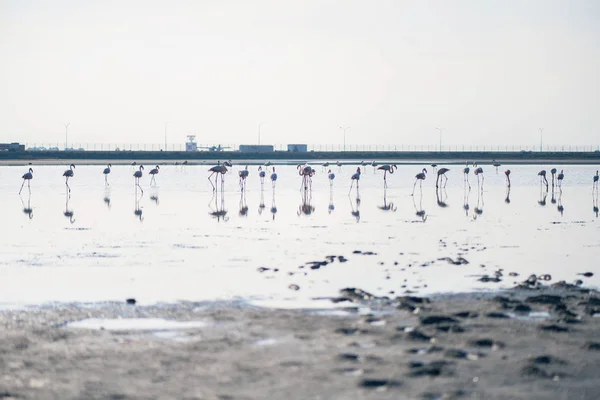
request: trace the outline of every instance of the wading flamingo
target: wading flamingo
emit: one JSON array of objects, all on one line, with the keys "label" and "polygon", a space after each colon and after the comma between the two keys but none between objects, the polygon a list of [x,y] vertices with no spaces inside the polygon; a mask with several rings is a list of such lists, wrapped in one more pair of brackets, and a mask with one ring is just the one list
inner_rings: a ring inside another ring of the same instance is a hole
[{"label": "wading flamingo", "polygon": [[27,181],[28,185],[29,192],[31,192],[30,187],[30,182],[33,178],[33,169],[29,167],[29,171],[22,176],[23,182],[19,192],[19,194],[21,194],[25,181]]},{"label": "wading flamingo", "polygon": [[413,186],[413,191],[411,195],[412,196],[414,196],[415,186],[416,188],[416,184],[419,180],[420,184],[420,188],[422,192],[422,183],[425,179],[426,178],[427,170],[424,168],[423,168],[421,173],[417,174],[415,177],[415,182]]},{"label": "wading flamingo", "polygon": [[387,173],[393,174],[397,167],[395,164],[389,165],[390,164],[385,164],[380,166],[376,169],[380,170],[384,170],[384,188],[387,188],[387,182],[386,177]]},{"label": "wading flamingo", "polygon": [[105,177],[105,186],[109,186],[109,185],[107,178],[109,173],[110,175],[111,171],[111,166],[110,162],[105,169],[104,168],[103,173]]},{"label": "wading flamingo", "polygon": [[444,188],[446,186],[448,179],[445,174],[450,170],[447,168],[440,168],[437,172],[436,184],[436,188],[438,188],[438,182],[443,178],[445,178]]},{"label": "wading flamingo", "polygon": [[69,178],[73,177],[74,175],[74,171],[75,166],[74,164],[70,164],[70,169],[65,171],[62,175],[66,177],[65,183],[69,193],[71,191],[69,186],[68,183]]},{"label": "wading flamingo", "polygon": [[138,171],[135,171],[133,175],[134,177],[136,188],[139,188],[140,189],[142,194],[144,193],[139,183],[140,179],[141,177],[142,179],[143,174],[142,172],[144,169],[143,165],[140,165]]}]

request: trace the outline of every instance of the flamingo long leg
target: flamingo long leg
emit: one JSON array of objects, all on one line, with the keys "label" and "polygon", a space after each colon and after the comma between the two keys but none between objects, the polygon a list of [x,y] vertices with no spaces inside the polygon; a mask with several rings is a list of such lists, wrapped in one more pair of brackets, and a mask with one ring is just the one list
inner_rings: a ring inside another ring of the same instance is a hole
[{"label": "flamingo long leg", "polygon": [[213,193],[216,189],[216,188],[214,184],[213,184],[211,179],[215,172],[212,172],[210,176],[207,178],[211,184],[211,185],[213,188]]},{"label": "flamingo long leg", "polygon": [[411,195],[412,196],[414,196],[414,192],[416,187],[416,182],[417,184],[418,179],[416,179],[413,186],[413,191]]},{"label": "flamingo long leg", "polygon": [[19,192],[20,195],[25,182],[25,179],[23,179],[23,182]]},{"label": "flamingo long leg", "polygon": [[444,173],[443,177],[445,178],[444,188],[445,188],[448,181],[448,179],[446,175]]},{"label": "flamingo long leg", "polygon": [[68,190],[69,193],[71,191],[69,186],[68,183],[68,177],[66,177],[66,186]]}]

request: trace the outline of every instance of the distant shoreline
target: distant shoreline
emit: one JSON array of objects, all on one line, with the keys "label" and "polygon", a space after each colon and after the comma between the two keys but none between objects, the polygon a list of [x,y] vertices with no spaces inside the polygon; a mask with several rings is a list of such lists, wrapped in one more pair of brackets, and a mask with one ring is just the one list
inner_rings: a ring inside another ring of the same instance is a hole
[{"label": "distant shoreline", "polygon": [[448,164],[463,164],[468,161],[484,164],[496,161],[502,164],[600,164],[600,152],[434,152],[300,152],[296,153],[288,152],[253,153],[231,152],[200,152],[108,151],[63,152],[59,151],[26,151],[24,152],[0,152],[0,165],[26,165],[30,163],[51,165],[68,163],[103,164],[130,164],[134,162],[150,164],[179,163],[186,161],[191,165],[216,163],[216,161],[233,160],[241,164],[262,164],[268,160],[276,164],[295,164],[302,162],[322,163],[339,161],[345,164],[355,164],[364,161],[369,163],[374,160],[379,164],[384,162],[402,164],[427,164],[431,163]]}]

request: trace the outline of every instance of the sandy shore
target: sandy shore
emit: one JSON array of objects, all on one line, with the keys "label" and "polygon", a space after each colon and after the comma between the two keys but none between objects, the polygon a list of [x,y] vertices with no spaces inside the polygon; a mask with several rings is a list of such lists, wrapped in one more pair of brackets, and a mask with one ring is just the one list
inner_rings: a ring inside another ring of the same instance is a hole
[{"label": "sandy shore", "polygon": [[[600,392],[600,317],[600,293],[564,284],[542,287],[527,286],[495,294],[475,294],[431,297],[374,298],[359,290],[343,290],[335,301],[344,308],[335,312],[263,309],[235,303],[201,304],[185,303],[144,307],[126,304],[62,305],[0,311],[0,399],[373,399],[597,399]],[[67,323],[88,318],[146,318],[151,317],[182,321],[203,321],[203,327],[168,332],[74,329]]]}]

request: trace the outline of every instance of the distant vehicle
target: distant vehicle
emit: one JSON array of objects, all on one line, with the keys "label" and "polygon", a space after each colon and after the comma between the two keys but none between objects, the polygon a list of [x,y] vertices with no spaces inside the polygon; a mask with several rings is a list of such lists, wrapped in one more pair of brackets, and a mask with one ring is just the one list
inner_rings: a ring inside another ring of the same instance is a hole
[{"label": "distant vehicle", "polygon": [[209,151],[210,152],[220,152],[225,150],[226,149],[230,149],[230,147],[226,146],[221,146],[219,143],[218,145],[206,147],[197,147],[200,149],[205,149]]}]

